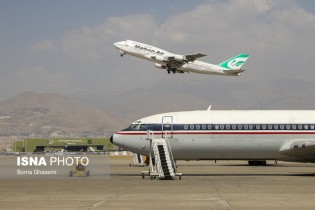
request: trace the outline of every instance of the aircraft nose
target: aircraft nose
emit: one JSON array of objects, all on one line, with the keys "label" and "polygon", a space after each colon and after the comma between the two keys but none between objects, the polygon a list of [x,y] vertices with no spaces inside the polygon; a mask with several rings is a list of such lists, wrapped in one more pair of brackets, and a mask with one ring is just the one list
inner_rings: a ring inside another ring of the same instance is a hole
[{"label": "aircraft nose", "polygon": [[128,41],[118,41],[120,42],[115,42],[113,45],[117,48],[119,49],[123,47],[126,47],[128,45],[127,42]]},{"label": "aircraft nose", "polygon": [[115,42],[114,45],[116,47],[118,47],[125,44],[125,41],[118,41],[120,42]]},{"label": "aircraft nose", "polygon": [[115,45],[114,46],[119,50],[121,50],[123,46],[121,42],[117,42],[113,44]]},{"label": "aircraft nose", "polygon": [[110,138],[110,142],[113,143],[113,134]]}]

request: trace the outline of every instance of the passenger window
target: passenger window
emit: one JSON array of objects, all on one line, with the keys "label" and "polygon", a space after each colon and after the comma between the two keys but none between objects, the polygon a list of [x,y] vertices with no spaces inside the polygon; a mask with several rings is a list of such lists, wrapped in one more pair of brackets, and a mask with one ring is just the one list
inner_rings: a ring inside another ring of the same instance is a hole
[{"label": "passenger window", "polygon": [[224,125],[220,125],[220,130],[224,130]]},{"label": "passenger window", "polygon": [[314,130],[315,126],[314,125],[310,125],[310,129],[313,130]]},{"label": "passenger window", "polygon": [[281,131],[282,130],[284,129],[284,125],[282,123],[280,126]]},{"label": "passenger window", "polygon": [[188,125],[184,125],[184,129],[187,130],[189,128]]},{"label": "passenger window", "polygon": [[226,125],[226,129],[229,130],[230,130],[230,125]]},{"label": "passenger window", "polygon": [[292,129],[295,130],[296,130],[297,125],[296,127],[296,125],[292,125]]},{"label": "passenger window", "polygon": [[218,130],[219,129],[219,125],[215,125],[215,129]]},{"label": "passenger window", "polygon": [[200,125],[196,125],[196,130],[200,130]]},{"label": "passenger window", "polygon": [[236,127],[238,127],[238,130],[242,130],[242,125],[240,124]]},{"label": "passenger window", "polygon": [[237,125],[236,127],[236,125],[232,125],[232,129],[235,130],[236,130]]},{"label": "passenger window", "polygon": [[212,129],[212,125],[208,124],[210,125],[207,126],[209,131],[210,130]]},{"label": "passenger window", "polygon": [[262,126],[263,131],[264,130],[268,127],[264,124]]},{"label": "passenger window", "polygon": [[206,125],[202,125],[202,130],[205,130],[206,129]]},{"label": "passenger window", "polygon": [[246,130],[248,129],[248,125],[246,123],[244,126],[245,131]]},{"label": "passenger window", "polygon": [[309,126],[308,128],[308,125],[304,125],[304,129],[307,130],[308,130]]},{"label": "passenger window", "polygon": [[259,130],[260,130],[260,125],[256,125],[256,129]]},{"label": "passenger window", "polygon": [[286,129],[289,130],[290,130],[290,125],[286,125]]},{"label": "passenger window", "polygon": [[253,130],[254,126],[253,125],[249,125],[249,129],[252,130]]},{"label": "passenger window", "polygon": [[268,126],[268,130],[272,130],[273,128],[273,127],[270,123]]},{"label": "passenger window", "polygon": [[298,127],[299,130],[302,130],[303,129],[302,125],[299,124]]},{"label": "passenger window", "polygon": [[275,131],[276,130],[280,129],[279,128],[279,127],[276,123],[274,126]]},{"label": "passenger window", "polygon": [[190,125],[190,130],[194,130],[194,125]]}]

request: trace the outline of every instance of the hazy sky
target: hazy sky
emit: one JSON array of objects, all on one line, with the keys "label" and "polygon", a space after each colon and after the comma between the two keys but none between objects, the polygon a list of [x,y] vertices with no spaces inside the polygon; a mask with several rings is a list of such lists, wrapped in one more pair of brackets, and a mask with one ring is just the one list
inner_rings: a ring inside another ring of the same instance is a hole
[{"label": "hazy sky", "polygon": [[[111,94],[138,88],[152,88],[167,87],[176,91],[183,90],[205,98],[224,97],[225,103],[243,102],[237,105],[248,108],[247,104],[263,104],[272,101],[280,106],[292,103],[296,108],[315,107],[315,104],[298,106],[304,100],[309,99],[306,103],[315,102],[315,70],[314,66],[315,56],[315,1],[311,0],[269,0],[250,0],[186,1],[178,0],[172,1],[138,0],[133,1],[75,0],[52,1],[44,0],[0,0],[0,101],[25,91],[54,92],[69,95],[77,95],[81,93],[104,92]],[[227,77],[192,74],[181,74],[169,75],[164,71],[155,68],[152,63],[129,56],[121,58],[112,43],[126,39],[130,39],[155,45],[170,51],[185,54],[200,52],[208,54],[201,60],[215,64],[241,53],[248,53],[250,57],[244,66],[246,70],[241,77]]]}]

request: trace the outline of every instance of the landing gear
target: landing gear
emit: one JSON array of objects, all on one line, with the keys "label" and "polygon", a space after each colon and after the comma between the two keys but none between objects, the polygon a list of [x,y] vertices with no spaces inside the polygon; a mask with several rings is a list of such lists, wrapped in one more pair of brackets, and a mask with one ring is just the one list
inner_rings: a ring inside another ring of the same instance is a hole
[{"label": "landing gear", "polygon": [[252,161],[248,161],[248,165],[251,166],[266,166],[267,164],[267,162],[265,161],[256,160]]},{"label": "landing gear", "polygon": [[125,54],[126,53],[120,50],[119,51],[120,53],[120,57],[123,57]]},{"label": "landing gear", "polygon": [[175,74],[176,72],[176,68],[170,67],[172,66],[167,65],[167,71],[169,75],[171,71],[172,72]]}]

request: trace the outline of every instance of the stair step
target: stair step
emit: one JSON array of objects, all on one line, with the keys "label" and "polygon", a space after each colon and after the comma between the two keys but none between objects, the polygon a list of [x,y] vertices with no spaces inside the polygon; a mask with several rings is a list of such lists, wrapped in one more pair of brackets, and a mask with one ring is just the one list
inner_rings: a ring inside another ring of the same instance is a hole
[{"label": "stair step", "polygon": [[157,168],[159,175],[160,173],[160,178],[167,179],[173,179],[173,175],[172,177],[171,174],[174,175],[174,170],[172,166],[171,159],[168,147],[168,145],[165,140],[166,139],[156,139],[156,141],[154,140],[153,144],[153,148],[154,154],[158,160],[158,164],[159,163]]}]

